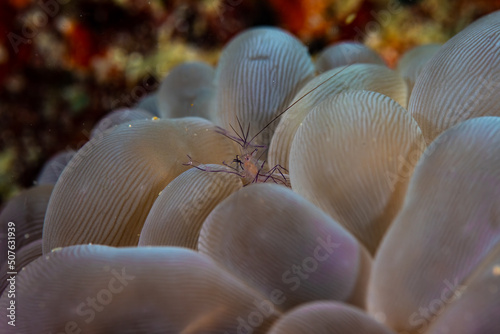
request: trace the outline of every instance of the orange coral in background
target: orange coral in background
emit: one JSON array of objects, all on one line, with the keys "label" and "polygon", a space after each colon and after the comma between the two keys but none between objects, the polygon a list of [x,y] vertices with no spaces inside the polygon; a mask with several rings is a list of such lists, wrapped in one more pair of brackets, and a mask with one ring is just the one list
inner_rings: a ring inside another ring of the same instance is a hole
[{"label": "orange coral in background", "polygon": [[279,24],[283,27],[307,42],[317,38],[324,38],[326,34],[330,39],[335,33],[335,27],[357,12],[361,6],[363,0],[350,0],[346,1],[332,0],[294,0],[290,1],[282,0],[269,0],[270,3],[277,16]]},{"label": "orange coral in background", "polygon": [[92,58],[99,53],[93,41],[94,38],[91,33],[85,26],[74,20],[68,20],[67,24],[65,24],[62,30],[68,47],[68,52],[67,59],[70,67],[73,67],[82,69],[87,68],[90,64]]},{"label": "orange coral in background", "polygon": [[28,0],[10,0],[8,1],[12,6],[13,7],[17,9],[22,9],[28,6],[32,1]]}]

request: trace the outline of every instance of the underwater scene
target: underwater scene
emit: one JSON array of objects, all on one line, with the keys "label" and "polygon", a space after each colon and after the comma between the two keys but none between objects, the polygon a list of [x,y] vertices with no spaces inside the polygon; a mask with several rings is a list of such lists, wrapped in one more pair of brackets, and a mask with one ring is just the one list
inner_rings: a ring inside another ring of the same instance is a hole
[{"label": "underwater scene", "polygon": [[500,1],[430,0],[136,0],[3,0],[0,5],[0,334],[110,334],[114,333],[257,334],[500,334]]}]

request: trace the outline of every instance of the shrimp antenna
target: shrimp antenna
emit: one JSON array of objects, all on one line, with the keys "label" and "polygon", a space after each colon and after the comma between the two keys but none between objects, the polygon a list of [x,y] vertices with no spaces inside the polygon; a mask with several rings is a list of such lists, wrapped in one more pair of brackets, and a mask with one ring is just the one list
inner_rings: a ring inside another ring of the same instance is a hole
[{"label": "shrimp antenna", "polygon": [[[238,117],[236,114],[236,119],[240,130],[242,135],[240,136],[239,136],[242,140],[244,143],[245,145],[246,143],[246,141],[247,137],[245,136],[245,132],[244,132],[241,122],[240,122]],[[236,132],[234,129],[232,130]]]},{"label": "shrimp antenna", "polygon": [[239,134],[230,123],[230,126],[233,131],[236,135],[241,141],[244,141],[244,137],[243,139]]},{"label": "shrimp antenna", "polygon": [[236,133],[237,137],[235,136],[229,135],[226,131],[226,130],[220,127],[216,127],[216,132],[234,141],[240,145],[241,146],[243,146],[242,142],[244,142],[243,138],[237,133],[231,125],[230,125],[234,132]]},{"label": "shrimp antenna", "polygon": [[[242,125],[238,117],[236,115],[236,118],[240,132],[239,132],[230,124],[229,123],[230,128],[234,131],[235,136],[228,134],[225,129],[221,128],[222,127],[217,127],[216,132],[234,141],[240,145],[241,147],[246,148],[250,142],[248,140],[250,128],[250,124],[248,124],[246,131],[244,130]],[[252,146],[259,147],[263,147],[265,146],[253,145]]]},{"label": "shrimp antenna", "polygon": [[333,75],[325,80],[315,87],[307,92],[297,100],[289,106],[286,108],[276,116],[259,131],[253,136],[249,142],[251,142],[261,133],[275,121],[287,111],[297,104],[298,103],[304,98],[311,93],[330,80],[339,74],[351,65],[352,64],[349,64],[345,66],[340,70]]},{"label": "shrimp antenna", "polygon": [[261,159],[267,151],[268,150],[267,146],[264,151],[263,149],[261,153],[257,158],[258,161],[261,160]]},{"label": "shrimp antenna", "polygon": [[[245,141],[248,139],[250,127],[250,122],[249,122],[247,127],[247,131],[245,135]],[[246,141],[245,144],[247,143]]]}]

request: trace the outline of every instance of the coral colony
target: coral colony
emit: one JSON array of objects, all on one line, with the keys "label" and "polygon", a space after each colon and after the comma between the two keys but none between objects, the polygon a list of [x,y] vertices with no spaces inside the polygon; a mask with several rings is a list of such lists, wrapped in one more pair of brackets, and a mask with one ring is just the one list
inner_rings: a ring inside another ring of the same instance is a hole
[{"label": "coral colony", "polygon": [[216,68],[198,62],[181,64],[170,72],[156,92],[133,108],[114,110],[97,124],[88,143],[77,151],[63,152],[46,163],[36,185],[8,201],[0,216],[3,258],[0,308],[8,313],[0,323],[0,333],[346,333],[469,334],[500,333],[500,82],[500,11],[475,21],[444,44],[420,46],[404,55],[395,70],[389,69],[375,52],[355,41],[332,45],[313,59],[298,38],[280,28],[258,27],[240,33],[225,46]]}]

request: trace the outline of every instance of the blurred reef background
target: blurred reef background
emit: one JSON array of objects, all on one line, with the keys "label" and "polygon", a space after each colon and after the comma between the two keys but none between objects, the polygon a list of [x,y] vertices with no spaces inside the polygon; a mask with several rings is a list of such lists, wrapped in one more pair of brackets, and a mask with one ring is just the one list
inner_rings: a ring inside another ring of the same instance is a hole
[{"label": "blurred reef background", "polygon": [[3,0],[0,5],[0,205],[21,189],[32,185],[44,162],[58,152],[69,149],[76,150],[86,143],[92,127],[106,112],[122,107],[131,107],[158,87],[160,81],[173,66],[189,60],[200,60],[215,65],[222,46],[236,34],[249,27],[267,25],[282,27],[297,36],[306,44],[313,55],[328,45],[341,40],[354,40],[365,43],[383,57],[389,67],[393,67],[404,52],[420,44],[443,43],[475,19],[500,8],[500,1],[430,0],[206,0],[193,1],[128,0],[100,1],[78,0]]}]

